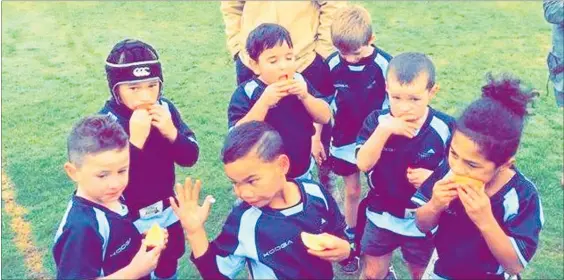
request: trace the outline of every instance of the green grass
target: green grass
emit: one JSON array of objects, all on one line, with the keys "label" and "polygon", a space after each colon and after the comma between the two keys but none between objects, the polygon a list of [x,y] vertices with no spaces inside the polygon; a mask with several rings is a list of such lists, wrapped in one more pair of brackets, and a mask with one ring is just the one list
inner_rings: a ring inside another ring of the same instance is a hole
[{"label": "green grass", "polygon": [[[138,38],[153,44],[160,53],[165,75],[165,95],[175,103],[201,143],[201,157],[195,168],[177,168],[178,181],[188,175],[203,179],[205,193],[213,193],[217,200],[207,225],[210,237],[216,235],[234,199],[228,181],[223,175],[219,152],[226,129],[226,108],[235,84],[234,69],[225,46],[225,36],[218,2],[43,2],[2,2],[2,155],[8,175],[14,183],[18,203],[30,210],[24,218],[32,224],[34,242],[47,253],[44,257],[45,270],[53,276],[55,271],[50,251],[54,234],[74,187],[63,172],[66,137],[73,123],[83,116],[97,112],[109,95],[102,64],[113,44],[126,37]],[[361,3],[371,11],[378,45],[392,54],[408,51],[420,51],[430,54],[436,63],[441,90],[434,102],[434,107],[456,116],[467,104],[478,96],[485,72],[507,70],[513,72],[544,92],[547,74],[545,58],[550,46],[550,26],[543,20],[541,3],[519,2],[376,2]],[[560,183],[563,154],[563,129],[562,110],[556,109],[553,94],[542,95],[535,107],[536,115],[530,118],[518,156],[518,166],[540,189],[546,221],[536,256],[523,274],[524,278],[563,279],[563,198]],[[21,260],[21,254],[10,244],[11,228],[4,226],[2,230],[2,279],[29,278]],[[181,278],[197,278],[198,274],[185,258],[180,271]],[[402,277],[408,277],[397,257],[394,262]]]}]

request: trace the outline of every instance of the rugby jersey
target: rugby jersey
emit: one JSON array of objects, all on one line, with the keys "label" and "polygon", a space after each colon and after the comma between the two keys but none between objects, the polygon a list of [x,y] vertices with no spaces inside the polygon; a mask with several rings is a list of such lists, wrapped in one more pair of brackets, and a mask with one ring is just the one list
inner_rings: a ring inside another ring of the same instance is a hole
[{"label": "rugby jersey", "polygon": [[[402,235],[417,237],[425,237],[424,233],[420,232],[415,225],[414,216],[410,216],[408,222],[403,218],[407,218],[406,209],[416,208],[411,199],[416,189],[407,179],[407,168],[424,168],[433,171],[440,163],[446,159],[447,152],[454,126],[455,119],[430,107],[426,120],[417,132],[416,136],[411,139],[403,136],[391,135],[388,139],[383,148],[379,161],[366,173],[370,189],[367,195],[368,203],[367,217],[376,225]],[[375,111],[367,117],[357,137],[357,152],[368,139],[383,119],[391,116],[389,109],[379,111]]]},{"label": "rugby jersey", "polygon": [[336,202],[324,188],[315,182],[307,180],[295,180],[301,192],[302,199],[298,204],[286,209],[274,209],[267,207],[258,208],[243,202],[234,207],[227,219],[219,236],[211,243],[206,253],[197,259],[191,258],[204,279],[215,279],[234,278],[243,267],[248,264],[253,279],[331,279],[333,275],[331,263],[309,254],[300,237],[302,231],[317,234],[325,232],[344,239],[345,222]]},{"label": "rugby jersey", "polygon": [[[438,255],[438,259],[435,264],[434,273],[444,278],[459,278],[472,279],[495,278],[504,279],[504,270],[489,249],[485,240],[478,229],[468,216],[460,200],[455,198],[441,215],[438,221],[438,226],[434,238]],[[515,251],[524,268],[531,260],[537,249],[539,237],[544,221],[541,202],[536,186],[519,171],[515,168],[515,175],[496,193],[490,199],[492,210],[494,217],[503,230],[509,237]],[[432,195],[432,190],[435,183],[446,176],[451,171],[446,160],[419,189],[413,196],[412,201],[418,205],[423,205],[429,201]]]},{"label": "rugby jersey", "polygon": [[75,195],[69,202],[65,213],[56,233],[53,249],[53,255],[57,271],[57,279],[92,279],[112,274],[128,265],[140,248],[142,238],[132,222],[127,218],[128,208],[123,204],[122,213],[117,213],[105,207]]},{"label": "rugby jersey", "polygon": [[[313,125],[313,119],[301,101],[294,95],[290,95],[281,99],[276,106],[269,110],[264,120],[275,128],[280,134],[284,144],[286,153],[290,160],[290,169],[287,175],[288,178],[295,178],[300,176],[307,172],[309,168],[311,160],[311,137],[315,131]],[[257,76],[239,85],[232,96],[228,109],[228,125],[230,129],[249,112],[262,95],[268,85],[261,81]],[[310,83],[306,81],[308,85],[308,92],[315,97],[322,97],[320,93],[312,87]],[[306,80],[301,74],[295,72],[294,79]]]}]

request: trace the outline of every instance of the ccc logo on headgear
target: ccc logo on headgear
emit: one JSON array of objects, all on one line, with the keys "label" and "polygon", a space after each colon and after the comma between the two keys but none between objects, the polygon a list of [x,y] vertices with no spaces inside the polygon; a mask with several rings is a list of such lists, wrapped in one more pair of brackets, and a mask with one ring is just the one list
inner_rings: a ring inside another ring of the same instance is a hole
[{"label": "ccc logo on headgear", "polygon": [[133,75],[136,77],[142,77],[149,76],[150,74],[150,68],[148,67],[138,67],[133,70]]}]

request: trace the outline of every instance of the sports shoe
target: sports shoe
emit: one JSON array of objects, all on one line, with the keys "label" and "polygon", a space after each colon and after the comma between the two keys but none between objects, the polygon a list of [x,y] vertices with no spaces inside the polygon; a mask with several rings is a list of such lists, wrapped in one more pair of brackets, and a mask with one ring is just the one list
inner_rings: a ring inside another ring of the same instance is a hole
[{"label": "sports shoe", "polygon": [[345,274],[354,274],[358,272],[360,264],[360,258],[356,256],[352,256],[340,262],[339,263],[341,272]]},{"label": "sports shoe", "polygon": [[393,267],[393,265],[390,265],[389,268],[388,273],[384,279],[387,280],[396,280],[397,278],[397,276]]}]

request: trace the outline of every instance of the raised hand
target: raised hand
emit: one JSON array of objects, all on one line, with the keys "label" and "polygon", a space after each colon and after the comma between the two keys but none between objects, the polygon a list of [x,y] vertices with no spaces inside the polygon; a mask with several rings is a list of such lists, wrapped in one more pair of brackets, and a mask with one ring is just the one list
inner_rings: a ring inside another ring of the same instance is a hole
[{"label": "raised hand", "polygon": [[129,122],[130,138],[130,142],[138,148],[142,149],[144,145],[146,140],[149,135],[151,127],[151,118],[147,110],[143,109],[136,109],[132,114]]},{"label": "raised hand", "polygon": [[408,168],[407,171],[406,175],[408,180],[415,188],[419,188],[423,183],[433,172],[434,171],[422,168]]},{"label": "raised hand", "polygon": [[151,118],[151,125],[155,126],[170,142],[174,142],[178,134],[178,131],[173,122],[171,117],[171,113],[162,106],[157,104],[151,106],[148,112]]},{"label": "raised hand", "polygon": [[478,191],[466,185],[462,185],[458,190],[458,196],[466,212],[469,217],[479,230],[483,231],[485,230],[494,223],[496,223],[492,210],[489,196],[483,191]]},{"label": "raised hand", "polygon": [[447,208],[451,201],[458,197],[457,189],[459,188],[459,184],[455,183],[452,178],[446,178],[436,182],[433,188],[432,193],[432,197],[429,203],[436,209],[441,211]]},{"label": "raised hand", "polygon": [[392,134],[403,136],[409,138],[413,138],[415,135],[417,130],[420,126],[415,122],[407,121],[406,117],[397,117],[389,116],[382,119],[380,125]]},{"label": "raised hand", "polygon": [[294,81],[290,80],[284,80],[272,84],[266,87],[265,91],[263,93],[260,97],[257,103],[260,103],[269,108],[276,106],[281,99],[289,95],[288,89],[288,85]]},{"label": "raised hand", "polygon": [[185,181],[184,187],[180,184],[176,184],[176,196],[178,203],[171,197],[169,199],[173,210],[179,218],[184,229],[187,235],[192,234],[204,228],[204,224],[209,215],[211,206],[216,200],[210,195],[207,196],[201,206],[198,203],[201,187],[201,181],[197,179],[193,187],[191,178],[187,177]]}]

